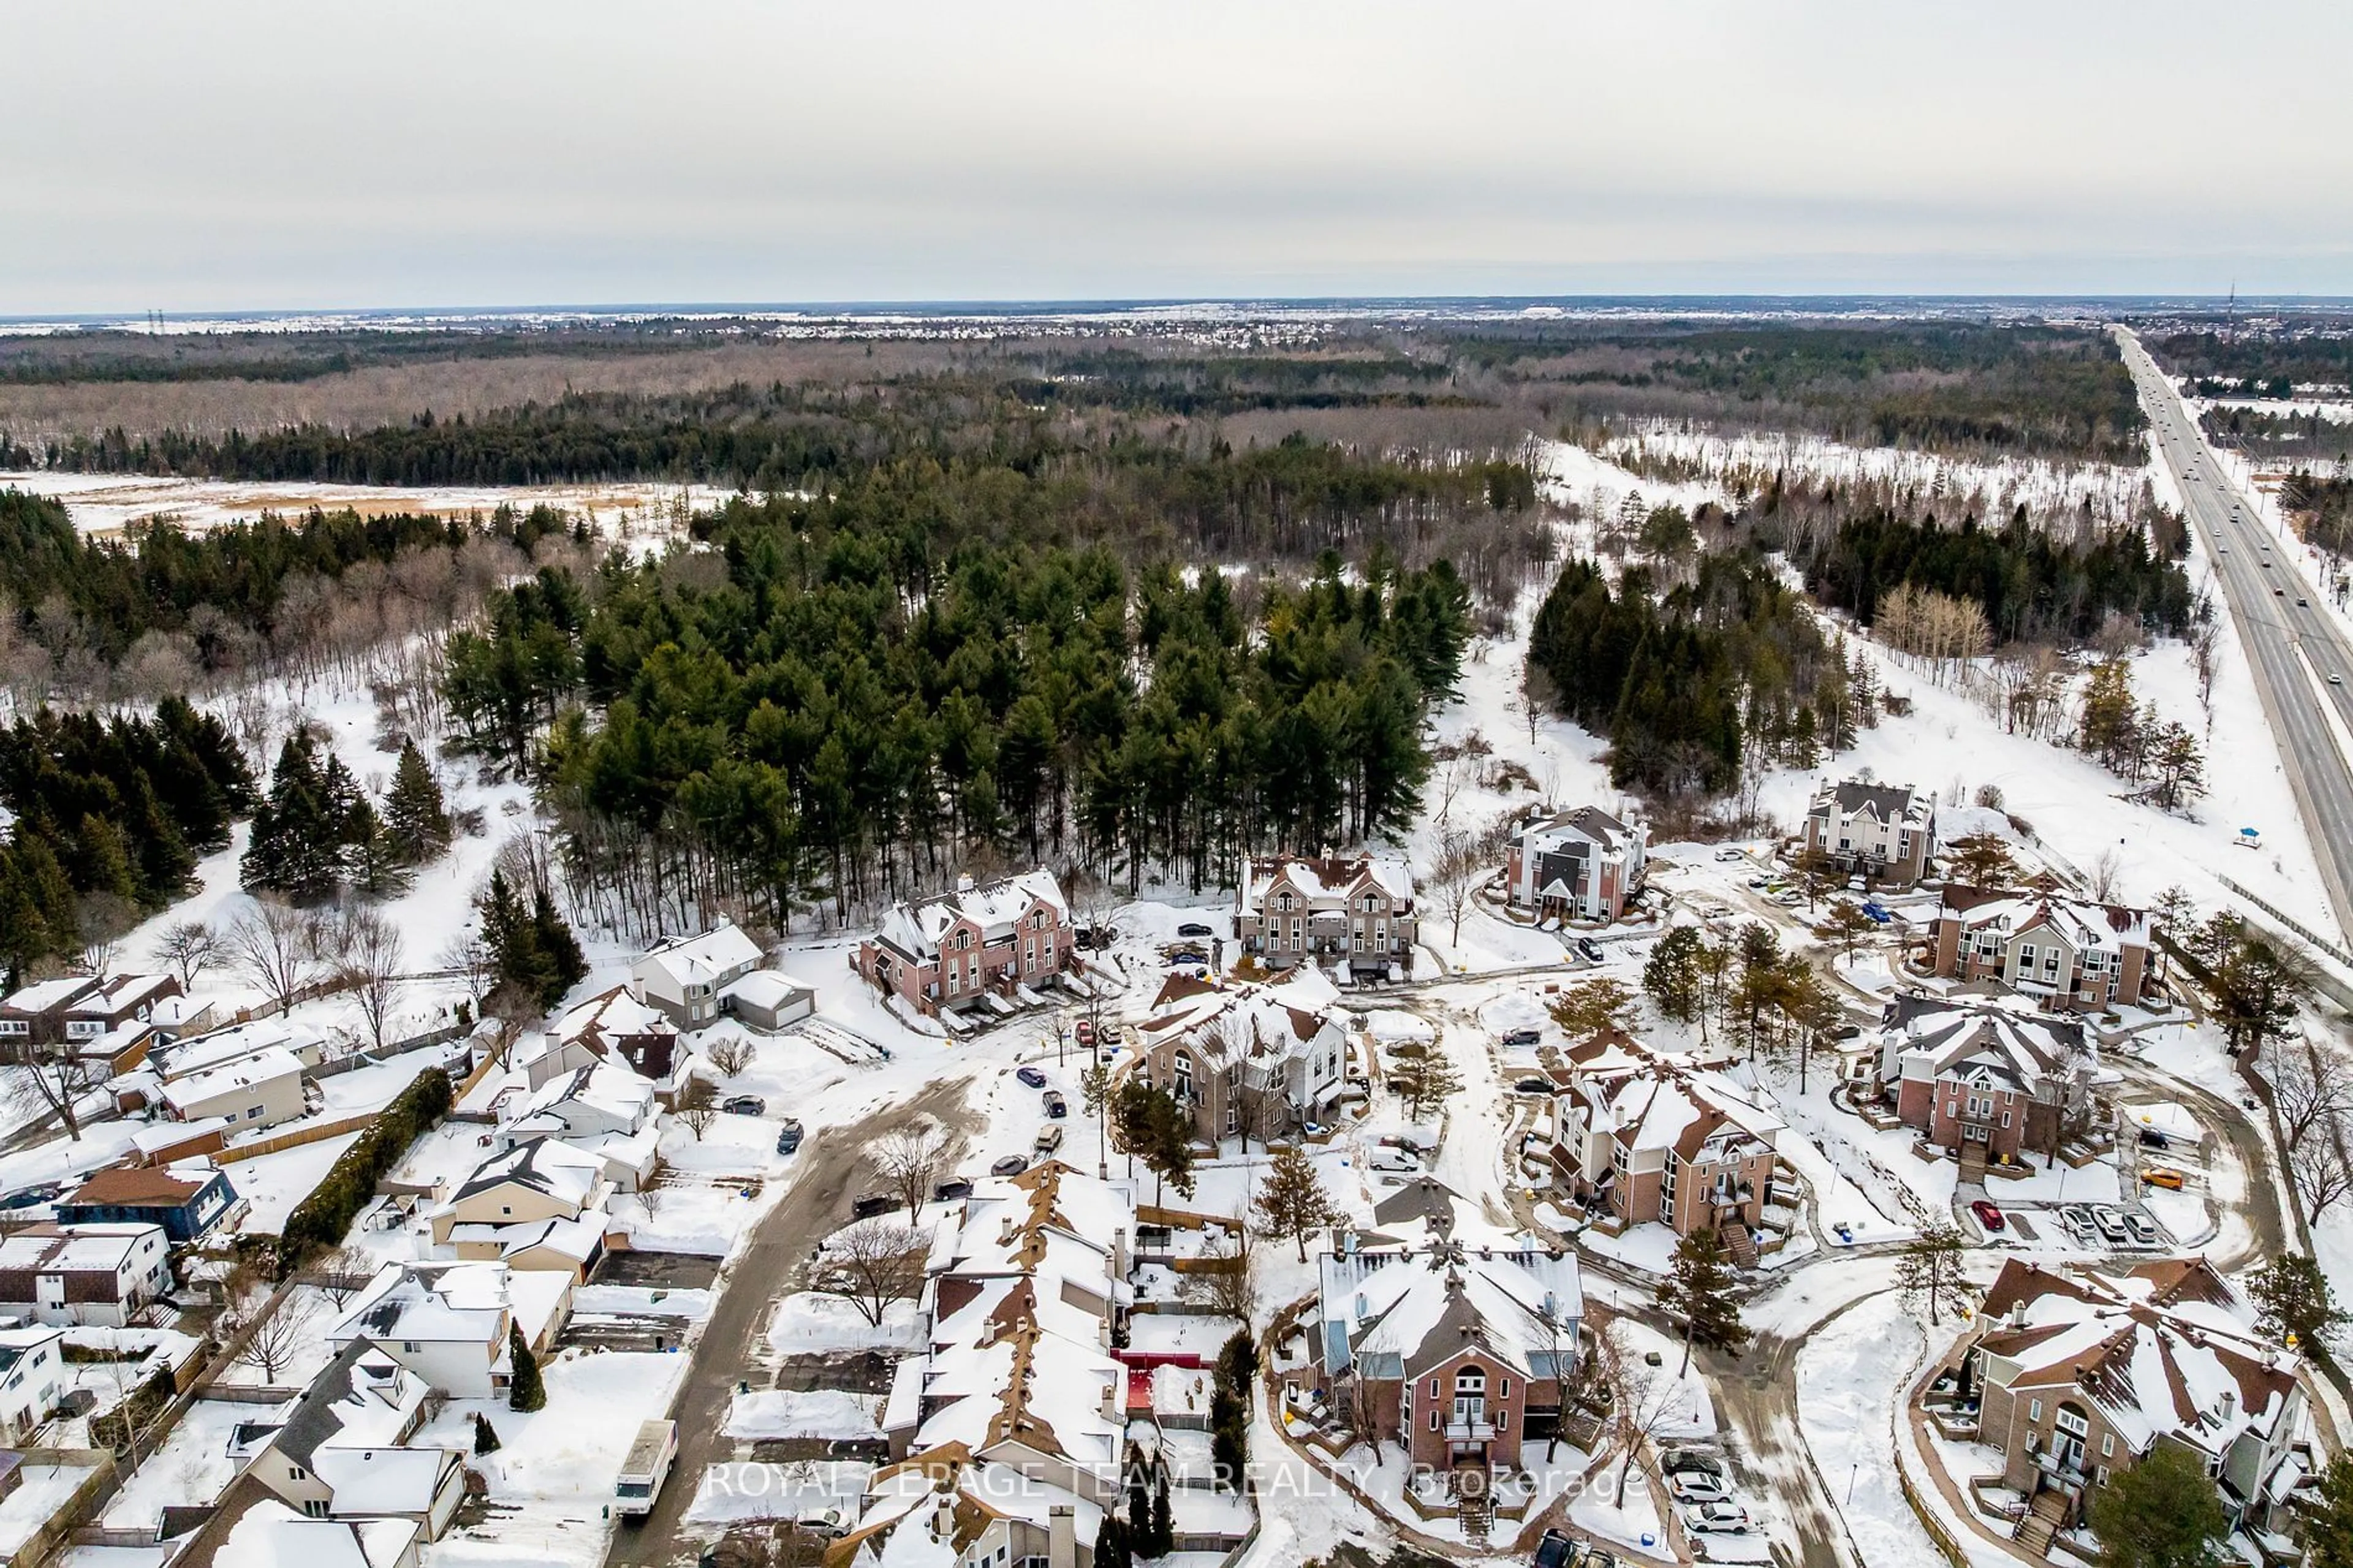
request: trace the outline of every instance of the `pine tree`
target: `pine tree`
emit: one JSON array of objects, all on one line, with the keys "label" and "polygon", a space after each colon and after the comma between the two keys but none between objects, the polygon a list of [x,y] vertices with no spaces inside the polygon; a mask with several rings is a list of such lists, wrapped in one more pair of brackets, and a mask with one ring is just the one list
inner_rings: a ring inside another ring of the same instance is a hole
[{"label": "pine tree", "polygon": [[2099,1561],[2107,1568],[2209,1568],[2226,1560],[2221,1547],[2230,1527],[2214,1481],[2188,1447],[2172,1442],[2158,1442],[2147,1457],[2117,1471],[2107,1486],[2091,1489],[2090,1521],[2102,1547]]},{"label": "pine tree", "polygon": [[404,740],[390,789],[386,796],[384,815],[399,863],[413,866],[427,862],[448,846],[452,831],[442,792],[427,763],[412,741]]},{"label": "pine tree", "polygon": [[353,885],[374,897],[398,890],[406,881],[402,874],[405,863],[400,858],[391,833],[372,803],[363,795],[353,803],[343,822],[344,859]]},{"label": "pine tree", "polygon": [[1173,1515],[1169,1477],[1165,1467],[1155,1464],[1154,1470],[1148,1528],[1144,1552],[1145,1555],[1155,1558],[1166,1556],[1174,1548]]},{"label": "pine tree", "polygon": [[545,1406],[546,1395],[537,1361],[522,1336],[519,1325],[511,1324],[510,1352],[512,1367],[510,1387],[510,1407],[520,1412],[534,1412]]},{"label": "pine tree", "polygon": [[555,910],[548,893],[543,888],[535,893],[531,924],[539,953],[543,982],[538,994],[543,1005],[551,1006],[561,1001],[565,994],[586,976],[587,967],[582,949],[569,925]]},{"label": "pine tree", "polygon": [[1715,1228],[1689,1232],[1677,1246],[1669,1278],[1657,1290],[1660,1308],[1686,1321],[1682,1376],[1688,1372],[1692,1349],[1694,1342],[1738,1355],[1749,1339],[1749,1331],[1740,1322],[1738,1302],[1733,1293],[1738,1279]]},{"label": "pine tree", "polygon": [[318,763],[315,743],[307,731],[298,731],[284,742],[268,795],[255,809],[248,847],[241,867],[242,882],[248,889],[278,891],[297,902],[317,902],[333,894],[339,877],[343,834],[341,808],[331,806],[329,787]]},{"label": "pine tree", "polygon": [[1296,1243],[1299,1261],[1305,1262],[1305,1237],[1312,1232],[1337,1222],[1342,1216],[1329,1197],[1303,1146],[1286,1143],[1274,1151],[1268,1175],[1256,1198],[1260,1234],[1271,1237],[1290,1237]]},{"label": "pine tree", "polygon": [[487,1416],[477,1411],[473,1417],[475,1430],[471,1452],[478,1457],[497,1451],[502,1445]]},{"label": "pine tree", "polygon": [[1133,1568],[1133,1557],[1125,1527],[1115,1510],[1104,1509],[1094,1544],[1092,1562],[1095,1568]]},{"label": "pine tree", "polygon": [[1967,1246],[1958,1229],[1948,1222],[1934,1222],[1924,1227],[1915,1239],[1904,1245],[1894,1276],[1904,1303],[1915,1309],[1925,1300],[1932,1327],[1938,1321],[1939,1304],[1949,1301],[1957,1306],[1963,1289],[1961,1268]]},{"label": "pine tree", "polygon": [[1659,939],[1644,966],[1642,985],[1663,1017],[1687,1025],[1698,1016],[1702,996],[1700,954],[1705,942],[1698,927],[1675,925]]},{"label": "pine tree", "polygon": [[2353,1458],[2341,1451],[2332,1458],[2318,1478],[2316,1497],[2301,1507],[2304,1540],[2307,1551],[2306,1568],[2353,1568]]}]

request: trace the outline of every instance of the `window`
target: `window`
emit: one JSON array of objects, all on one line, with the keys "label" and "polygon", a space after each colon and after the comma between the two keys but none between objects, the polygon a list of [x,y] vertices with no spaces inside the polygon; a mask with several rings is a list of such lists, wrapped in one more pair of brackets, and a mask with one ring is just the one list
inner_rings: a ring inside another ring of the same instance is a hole
[{"label": "window", "polygon": [[1433,1399],[1440,1397],[1442,1391],[1441,1380],[1434,1375],[1430,1382],[1430,1394]]},{"label": "window", "polygon": [[2042,1415],[2042,1401],[2038,1398],[2031,1401],[2029,1414],[2030,1422],[2040,1424]]},{"label": "window", "polygon": [[2101,1450],[2103,1457],[2113,1457],[2115,1447],[2114,1433],[2105,1433],[2103,1436]]},{"label": "window", "polygon": [[1509,1410],[1497,1410],[1495,1416],[1495,1425],[1498,1432],[1508,1430],[1509,1419]]},{"label": "window", "polygon": [[1434,1432],[1440,1430],[1440,1412],[1434,1407],[1430,1413],[1430,1429]]},{"label": "window", "polygon": [[328,1517],[329,1503],[326,1500],[310,1499],[303,1501],[303,1511],[307,1517],[322,1519]]},{"label": "window", "polygon": [[2109,1468],[2104,1464],[2095,1468],[2094,1483],[2104,1488],[2109,1484]]},{"label": "window", "polygon": [[1498,1399],[1509,1399],[1511,1392],[1511,1385],[1508,1378],[1501,1378],[1498,1383],[1497,1394]]}]

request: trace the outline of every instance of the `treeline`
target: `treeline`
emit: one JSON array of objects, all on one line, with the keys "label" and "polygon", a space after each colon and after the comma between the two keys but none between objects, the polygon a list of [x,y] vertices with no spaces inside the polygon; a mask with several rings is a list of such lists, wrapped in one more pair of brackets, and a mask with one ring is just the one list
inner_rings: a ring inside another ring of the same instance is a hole
[{"label": "treeline", "polygon": [[2353,454],[2353,426],[2340,419],[2327,418],[2316,409],[2300,413],[2284,406],[2277,410],[2235,406],[2207,408],[2200,416],[2201,426],[2215,445],[2246,450],[2262,459],[2289,457],[2336,458],[2341,463]]},{"label": "treeline", "polygon": [[[824,503],[737,504],[710,524],[724,575],[683,564],[608,565],[586,586],[549,572],[499,599],[485,627],[452,640],[444,685],[454,725],[467,743],[508,764],[535,760],[562,826],[575,890],[617,925],[659,925],[674,911],[734,902],[780,925],[816,899],[849,906],[934,889],[955,872],[991,864],[1076,863],[1138,887],[1146,871],[1167,867],[1197,885],[1231,880],[1248,853],[1352,844],[1406,826],[1429,767],[1420,729],[1428,702],[1454,681],[1469,633],[1469,594],[1446,563],[1406,571],[1377,551],[1353,582],[1331,554],[1303,584],[1153,567],[1134,574],[1106,549],[969,539],[932,513],[903,512],[892,487],[881,483]],[[556,715],[543,752],[533,737]]]},{"label": "treeline", "polygon": [[2309,541],[2340,556],[2353,555],[2353,475],[2317,476],[2303,469],[2292,473],[2282,486],[2280,499],[2283,510],[2297,521],[2301,531]]},{"label": "treeline", "polygon": [[152,720],[40,710],[0,731],[0,800],[12,818],[0,843],[0,955],[14,980],[40,959],[79,953],[85,942],[117,934],[142,913],[162,909],[188,889],[198,855],[227,844],[231,821],[252,807],[255,782],[234,739],[214,717],[196,712],[182,699],[166,699]]},{"label": "treeline", "polygon": [[2169,373],[2186,377],[2201,396],[2255,395],[2289,396],[2297,385],[2353,388],[2353,333],[2345,332],[2340,321],[2327,336],[2316,332],[2188,331],[2171,333],[2147,342],[2150,353]]},{"label": "treeline", "polygon": [[1735,788],[1749,752],[1788,766],[1811,767],[1822,752],[1850,745],[1858,717],[1869,711],[1872,690],[1866,672],[1860,693],[1841,651],[1826,643],[1809,606],[1778,581],[1770,565],[1754,551],[1736,550],[1701,558],[1694,580],[1660,594],[1647,567],[1628,566],[1615,591],[1593,562],[1574,559],[1564,568],[1534,620],[1528,658],[1535,691],[1580,725],[1609,739],[1612,779],[1616,786],[1669,798],[1716,795]]},{"label": "treeline", "polygon": [[1902,587],[1924,590],[1978,604],[1995,637],[2004,641],[2087,640],[2114,615],[2121,615],[2147,628],[2183,636],[2195,619],[2196,605],[2186,574],[2179,564],[2155,557],[2143,532],[2129,529],[2102,530],[2082,542],[2066,542],[2029,525],[2022,509],[1998,531],[1964,518],[1957,527],[1941,526],[1932,516],[1912,521],[1883,510],[1845,518],[1829,536],[1817,535],[1794,552],[1809,590],[1826,605],[1851,612],[1862,625],[1875,624],[1883,597]]},{"label": "treeline", "polygon": [[[121,539],[84,537],[59,501],[0,489],[0,656],[25,646],[41,649],[55,667],[83,658],[107,667],[119,663],[146,637],[170,637],[199,676],[240,669],[279,641],[281,630],[310,637],[321,629],[306,616],[295,627],[280,625],[292,585],[337,582],[364,563],[385,568],[426,552],[455,553],[478,538],[526,550],[571,525],[554,508],[501,509],[480,523],[418,514],[362,515],[314,510],[298,519],[275,516],[191,532],[163,521],[141,523]],[[449,587],[447,573],[425,573],[417,580]]]}]

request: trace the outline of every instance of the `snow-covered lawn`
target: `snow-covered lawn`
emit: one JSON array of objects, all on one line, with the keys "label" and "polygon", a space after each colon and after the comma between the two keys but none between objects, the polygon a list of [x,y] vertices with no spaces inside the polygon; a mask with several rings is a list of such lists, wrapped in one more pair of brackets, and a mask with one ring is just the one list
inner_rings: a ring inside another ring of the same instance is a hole
[{"label": "snow-covered lawn", "polygon": [[315,1190],[340,1155],[363,1135],[357,1131],[300,1145],[281,1152],[222,1166],[233,1188],[248,1204],[248,1210],[237,1227],[239,1233],[274,1236],[280,1233],[289,1214]]},{"label": "snow-covered lawn", "polygon": [[1904,1368],[1915,1365],[1925,1349],[1924,1328],[1893,1291],[1864,1300],[1814,1335],[1800,1351],[1797,1364],[1797,1407],[1803,1437],[1863,1561],[1879,1568],[1941,1568],[1943,1558],[1903,1498],[1893,1459],[1891,1419],[1903,1420]]},{"label": "snow-covered lawn", "polygon": [[922,1331],[913,1301],[890,1303],[880,1326],[870,1322],[848,1299],[814,1292],[799,1292],[780,1300],[765,1331],[770,1349],[779,1354],[813,1354],[856,1351],[917,1348]]},{"label": "snow-covered lawn", "polygon": [[235,1478],[237,1467],[227,1452],[234,1427],[248,1420],[281,1418],[285,1408],[200,1398],[191,1404],[161,1448],[146,1458],[104,1510],[101,1521],[111,1528],[153,1528],[166,1505],[203,1504],[216,1500]]},{"label": "snow-covered lawn", "polygon": [[757,1390],[734,1395],[725,1430],[727,1436],[744,1440],[809,1438],[849,1440],[879,1438],[883,1435],[877,1422],[880,1396],[860,1395],[838,1390]]}]

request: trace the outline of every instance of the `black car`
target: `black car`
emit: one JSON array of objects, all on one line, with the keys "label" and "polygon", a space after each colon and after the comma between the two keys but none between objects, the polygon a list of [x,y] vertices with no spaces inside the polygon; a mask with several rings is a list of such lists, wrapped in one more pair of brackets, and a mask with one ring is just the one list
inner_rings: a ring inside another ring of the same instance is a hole
[{"label": "black car", "polygon": [[1537,1076],[1527,1076],[1518,1079],[1514,1086],[1515,1092],[1535,1095],[1549,1095],[1556,1092],[1556,1085],[1548,1078]]},{"label": "black car", "polygon": [[1029,1162],[1025,1156],[1018,1154],[1009,1154],[996,1161],[991,1167],[991,1174],[1001,1177],[1018,1175],[1028,1168]]},{"label": "black car", "polygon": [[796,1152],[803,1142],[804,1132],[803,1126],[796,1120],[787,1118],[782,1125],[776,1144],[776,1152],[781,1155],[789,1155]]},{"label": "black car", "polygon": [[1582,938],[1577,940],[1576,946],[1579,953],[1590,962],[1600,963],[1604,958],[1603,949],[1598,942],[1590,938]]},{"label": "black car", "polygon": [[937,1184],[934,1190],[934,1200],[950,1201],[969,1197],[975,1189],[971,1180],[959,1178]]},{"label": "black car", "polygon": [[1506,1047],[1528,1047],[1537,1046],[1541,1040],[1541,1033],[1536,1027],[1522,1026],[1505,1031],[1501,1037],[1501,1043]]},{"label": "black car", "polygon": [[738,1095],[722,1102],[721,1110],[727,1114],[749,1116],[757,1116],[765,1114],[765,1105],[764,1098],[754,1095]]},{"label": "black car", "polygon": [[1050,1119],[1062,1119],[1068,1115],[1067,1104],[1063,1096],[1058,1091],[1048,1089],[1043,1096],[1043,1103],[1046,1113]]},{"label": "black car", "polygon": [[1048,1080],[1043,1071],[1033,1066],[1024,1066],[1018,1069],[1016,1074],[1018,1080],[1027,1087],[1042,1089],[1046,1087]]},{"label": "black car", "polygon": [[1556,1529],[1547,1529],[1539,1542],[1531,1558],[1532,1568],[1567,1568],[1572,1562],[1576,1542]]},{"label": "black car", "polygon": [[1178,926],[1176,933],[1179,937],[1200,939],[1211,938],[1215,934],[1211,927],[1199,922],[1186,922]]},{"label": "black car", "polygon": [[2157,1128],[2145,1128],[2139,1131],[2138,1140],[2141,1146],[2160,1151],[2169,1149],[2169,1142],[2166,1133]]},{"label": "black car", "polygon": [[853,1203],[852,1211],[854,1217],[861,1219],[877,1215],[902,1208],[905,1205],[897,1194],[876,1192],[859,1196]]},{"label": "black car", "polygon": [[0,1209],[10,1210],[36,1206],[54,1201],[60,1194],[61,1188],[54,1184],[21,1189],[0,1197]]}]

